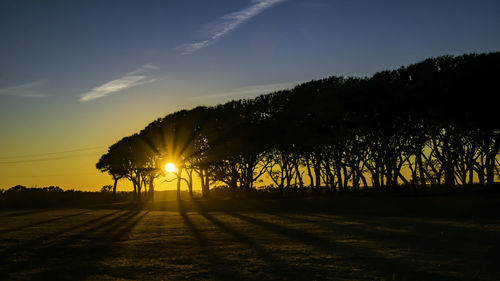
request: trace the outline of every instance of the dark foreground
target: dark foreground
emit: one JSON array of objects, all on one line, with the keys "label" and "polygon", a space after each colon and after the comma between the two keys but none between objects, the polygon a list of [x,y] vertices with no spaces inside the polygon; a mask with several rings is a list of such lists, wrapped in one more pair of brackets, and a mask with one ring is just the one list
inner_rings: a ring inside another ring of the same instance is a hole
[{"label": "dark foreground", "polygon": [[[177,280],[181,279],[268,280],[457,280],[500,280],[500,225],[498,199],[485,197],[440,199],[418,198],[399,198],[396,204],[378,199],[348,199],[342,204],[329,204],[336,207],[327,208],[324,202],[298,202],[268,201],[264,204],[249,200],[225,201],[183,201],[178,205],[174,200],[139,209],[122,206],[106,209],[0,209],[0,280]],[[321,207],[308,209],[307,204]]]}]

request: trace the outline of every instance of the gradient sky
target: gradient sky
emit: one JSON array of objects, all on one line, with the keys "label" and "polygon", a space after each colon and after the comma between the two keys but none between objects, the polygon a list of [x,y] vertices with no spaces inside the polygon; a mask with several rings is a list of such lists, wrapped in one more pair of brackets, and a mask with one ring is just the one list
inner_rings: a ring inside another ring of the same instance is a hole
[{"label": "gradient sky", "polygon": [[[95,163],[108,146],[125,136],[137,132],[150,122],[171,112],[200,105],[210,105],[290,87],[300,82],[335,75],[367,76],[381,70],[397,68],[426,58],[448,54],[459,55],[464,53],[500,51],[500,1],[469,0],[417,1],[393,0],[208,0],[104,0],[45,1],[1,0],[0,9],[0,188],[8,188],[16,184],[31,186],[57,185],[65,189],[99,189],[102,185],[111,183],[110,177],[95,170]],[[119,185],[126,188],[127,184],[123,180]]]}]

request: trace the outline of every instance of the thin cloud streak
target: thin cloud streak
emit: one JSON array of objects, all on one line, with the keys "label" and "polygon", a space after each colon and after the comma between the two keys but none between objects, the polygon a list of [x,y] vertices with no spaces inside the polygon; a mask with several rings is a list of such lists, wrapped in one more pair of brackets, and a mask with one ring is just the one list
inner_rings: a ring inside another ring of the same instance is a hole
[{"label": "thin cloud streak", "polygon": [[120,78],[107,82],[100,86],[93,88],[92,90],[81,95],[79,101],[82,102],[87,102],[96,99],[104,97],[117,92],[141,85],[155,82],[158,79],[149,79],[145,72],[158,69],[158,67],[154,65],[150,64],[145,64],[138,69],[131,72]]},{"label": "thin cloud streak", "polygon": [[251,6],[239,11],[225,15],[216,22],[209,24],[211,30],[208,33],[209,38],[202,41],[181,45],[182,54],[184,55],[193,53],[214,43],[221,38],[233,31],[239,26],[254,17],[266,10],[286,0],[253,0]]},{"label": "thin cloud streak", "polygon": [[5,88],[0,89],[0,95],[3,96],[21,97],[26,98],[41,98],[48,97],[48,95],[44,93],[39,92],[39,88],[44,86],[48,80],[42,79],[38,80],[29,82],[23,84]]}]

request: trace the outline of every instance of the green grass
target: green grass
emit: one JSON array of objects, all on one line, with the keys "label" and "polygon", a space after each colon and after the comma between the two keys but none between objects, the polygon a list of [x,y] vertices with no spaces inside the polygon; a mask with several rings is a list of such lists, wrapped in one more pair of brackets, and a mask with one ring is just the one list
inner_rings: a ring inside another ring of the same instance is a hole
[{"label": "green grass", "polygon": [[116,206],[106,209],[0,209],[0,280],[171,280],[188,279],[225,280],[411,280],[500,280],[500,224],[498,198],[479,197],[470,198],[352,198],[296,200],[230,200],[159,202],[141,209]]}]

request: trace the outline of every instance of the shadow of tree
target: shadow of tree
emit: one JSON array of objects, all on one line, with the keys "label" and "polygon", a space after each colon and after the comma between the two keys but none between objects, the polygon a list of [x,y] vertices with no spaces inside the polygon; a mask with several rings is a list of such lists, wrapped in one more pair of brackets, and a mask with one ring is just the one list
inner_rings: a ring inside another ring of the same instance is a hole
[{"label": "shadow of tree", "polygon": [[229,215],[262,228],[311,246],[317,251],[323,252],[327,254],[334,254],[343,257],[345,261],[351,261],[359,267],[376,273],[377,277],[372,278],[380,278],[391,279],[395,277],[395,272],[399,272],[405,279],[418,280],[451,280],[455,278],[438,273],[422,271],[411,263],[395,258],[388,257],[372,251],[368,249],[354,246],[349,244],[333,242],[328,239],[309,233],[305,231],[266,221],[239,213],[229,212],[225,212]]},{"label": "shadow of tree", "polygon": [[235,238],[237,242],[244,245],[254,253],[257,257],[265,262],[268,268],[267,272],[279,272],[279,276],[265,276],[271,279],[274,277],[278,279],[301,279],[306,277],[307,270],[296,267],[289,264],[282,258],[276,255],[271,251],[266,249],[256,240],[246,235],[225,223],[208,213],[202,204],[196,200],[193,200],[194,205],[202,216],[226,233]]},{"label": "shadow of tree", "polygon": [[12,217],[28,215],[37,213],[41,213],[46,212],[51,210],[53,209],[32,209],[30,210],[22,210],[11,212],[7,212],[0,215],[0,217]]},{"label": "shadow of tree", "polygon": [[[47,244],[41,244],[35,249],[29,247],[33,245],[31,242],[25,245],[21,245],[16,252],[16,255],[22,254],[21,260],[18,256],[8,257],[10,256],[2,257],[3,260],[9,260],[6,272],[10,272],[10,278],[23,276],[27,279],[36,280],[58,280],[62,279],[81,280],[99,272],[99,262],[112,254],[113,247],[120,237],[126,236],[141,219],[148,214],[149,211],[130,210],[106,220],[98,224],[77,233],[57,239]],[[100,221],[111,215],[106,215],[86,223],[90,226],[93,223]],[[71,261],[67,261],[67,257],[71,257]]]},{"label": "shadow of tree", "polygon": [[[332,232],[339,236],[351,237],[351,240],[361,240],[370,244],[370,248],[374,248],[380,252],[386,252],[391,251],[399,255],[404,251],[404,257],[399,257],[398,260],[413,266],[412,270],[417,267],[439,266],[442,272],[468,269],[472,272],[498,272],[498,248],[490,245],[500,245],[500,239],[495,230],[487,231],[442,223],[438,221],[437,223],[432,219],[420,220],[416,218],[386,217],[368,217],[363,218],[340,216],[329,216],[313,214],[305,216],[295,215],[288,215],[281,213],[265,213],[269,216],[277,218],[286,223],[291,221],[301,223]],[[470,260],[470,256],[481,256],[481,259]],[[470,237],[476,237],[478,241],[470,241]],[[489,245],[484,245],[483,241],[490,241]],[[449,261],[452,256],[454,261]]]},{"label": "shadow of tree", "polygon": [[91,212],[91,210],[86,210],[84,211],[68,215],[58,217],[50,219],[44,220],[29,224],[16,227],[8,229],[2,230],[1,229],[0,233],[5,233],[12,232],[24,229],[25,228],[33,227],[57,221],[64,219],[81,215],[87,213]]},{"label": "shadow of tree", "polygon": [[209,264],[209,269],[211,273],[217,280],[234,280],[238,278],[238,273],[233,269],[232,264],[228,261],[222,256],[218,254],[216,250],[205,235],[197,228],[193,221],[188,215],[185,208],[183,200],[178,200],[178,211],[182,218],[185,225],[189,230],[193,237],[196,241],[198,248],[205,259],[202,261],[197,261],[202,264],[208,262]]},{"label": "shadow of tree", "polygon": [[59,239],[59,236],[69,233],[74,232],[81,228],[87,227],[91,225],[108,217],[115,215],[121,211],[116,211],[111,213],[110,213],[78,224],[67,227],[55,232],[51,232],[47,234],[43,235],[36,236],[32,239],[24,240],[23,244],[18,244],[14,246],[7,248],[0,253],[0,261],[11,253],[21,250],[26,249],[35,249],[40,245],[47,244],[51,240]]}]

